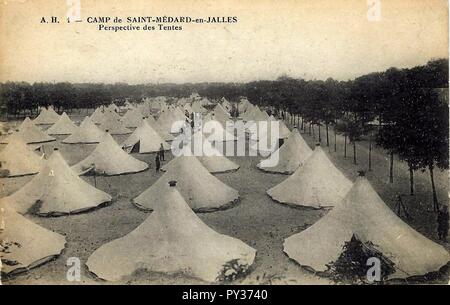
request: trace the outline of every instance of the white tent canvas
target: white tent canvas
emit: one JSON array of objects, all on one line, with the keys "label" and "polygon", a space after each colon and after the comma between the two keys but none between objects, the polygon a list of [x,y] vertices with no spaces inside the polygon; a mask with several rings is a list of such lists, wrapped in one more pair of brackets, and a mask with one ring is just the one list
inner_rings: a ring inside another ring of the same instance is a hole
[{"label": "white tent canvas", "polygon": [[33,121],[28,117],[26,117],[18,127],[17,130],[20,130],[29,126],[34,125]]},{"label": "white tent canvas", "polygon": [[77,173],[80,174],[93,171],[100,175],[117,175],[141,172],[148,169],[148,164],[142,161],[136,159],[125,152],[108,133],[105,133],[103,140],[100,142],[92,153],[84,159],[71,168]]},{"label": "white tent canvas", "polygon": [[0,242],[0,260],[3,261],[1,272],[5,274],[15,274],[26,271],[41,265],[53,259],[59,255],[65,247],[66,242],[64,236],[53,232],[42,227],[30,221],[9,208],[3,204],[0,204]]},{"label": "white tent canvas", "polygon": [[91,120],[89,117],[85,117],[85,118],[82,122],[77,130],[72,134],[68,137],[63,140],[62,143],[73,144],[80,144],[99,143],[104,136],[104,132],[97,127]]},{"label": "white tent canvas", "polygon": [[193,210],[201,212],[212,211],[226,208],[238,200],[239,196],[238,192],[222,182],[211,174],[201,163],[197,158],[181,156],[175,158],[167,172],[162,176],[149,188],[137,197],[132,200],[139,208],[147,210],[155,210],[161,203],[158,199],[158,195],[160,191],[169,181],[178,180],[177,188]]},{"label": "white tent canvas", "polygon": [[341,173],[328,158],[320,146],[316,146],[312,154],[306,161],[304,165],[298,168],[296,172],[279,184],[267,191],[267,194],[273,199],[279,202],[289,204],[315,208],[330,207],[335,206],[340,203],[352,186],[352,182]]},{"label": "white tent canvas", "polygon": [[75,132],[78,128],[71,120],[66,113],[65,111],[59,118],[58,121],[47,130],[47,134],[52,135],[69,135]]},{"label": "white tent canvas", "polygon": [[39,115],[33,121],[34,124],[41,125],[49,125],[53,124],[57,122],[60,116],[56,113],[52,107],[47,108],[49,109],[43,108],[42,109]]},{"label": "white tent canvas", "polygon": [[125,127],[134,128],[135,128],[141,125],[143,120],[143,115],[140,109],[138,108],[134,108],[136,109],[128,110],[125,114],[121,119]]},{"label": "white tent canvas", "polygon": [[[185,144],[182,149],[181,156],[190,156],[193,158],[197,158],[207,170],[211,173],[220,173],[231,172],[235,171],[239,169],[239,165],[225,157],[220,151],[213,147],[212,143],[203,138],[200,133],[196,133]],[[171,166],[175,159],[174,159],[161,168],[165,171],[168,170]],[[200,145],[200,147],[196,148],[197,145]]]},{"label": "white tent canvas", "polygon": [[0,153],[0,161],[2,165],[2,168],[7,169],[9,172],[8,176],[11,177],[21,176],[34,174],[38,173],[43,164],[43,157],[38,155],[27,146],[20,137],[13,137],[10,142]]},{"label": "white tent canvas", "polygon": [[352,188],[342,202],[316,223],[307,229],[286,239],[284,243],[284,251],[293,259],[302,265],[310,267],[317,271],[326,271],[328,268],[327,264],[331,264],[337,260],[343,251],[343,246],[354,236],[369,247],[373,247],[392,263],[395,271],[386,277],[390,279],[395,278],[406,278],[425,274],[439,269],[450,261],[450,254],[441,246],[428,239],[403,222],[395,213],[390,210],[364,177],[359,177]]},{"label": "white tent canvas", "polygon": [[46,134],[36,126],[33,124],[29,124],[24,127],[20,128],[19,131],[17,131],[13,133],[3,140],[2,139],[1,143],[4,144],[8,143],[13,140],[14,137],[20,137],[25,143],[30,144],[43,143],[48,142],[55,141],[55,138],[50,136]]},{"label": "white tent canvas", "polygon": [[109,117],[105,117],[103,121],[101,122],[99,126],[103,131],[107,131],[109,133],[113,135],[119,135],[130,134],[131,130],[126,128],[122,123],[121,121],[111,116]]},{"label": "white tent canvas", "polygon": [[224,128],[220,122],[214,120],[210,120],[204,122],[202,127],[204,136],[211,142],[220,142],[235,141],[237,140],[235,136]]},{"label": "white tent canvas", "polygon": [[[160,202],[157,209],[139,226],[133,231],[125,236],[103,245],[90,256],[87,262],[88,269],[100,278],[111,281],[116,281],[132,274],[139,269],[168,274],[168,275],[179,274],[200,279],[207,282],[216,282],[246,272],[253,262],[256,254],[255,250],[240,240],[218,233],[206,225],[191,209],[175,187],[169,187],[166,182],[155,199]],[[229,269],[226,267],[236,260],[238,267]]]},{"label": "white tent canvas", "polygon": [[98,108],[96,108],[94,112],[90,117],[91,121],[96,124],[100,124],[104,118],[104,116],[103,112],[99,106]]},{"label": "white tent canvas", "polygon": [[36,214],[44,216],[55,216],[67,214],[78,213],[97,207],[112,200],[111,196],[102,191],[97,189],[80,178],[67,164],[59,152],[55,150],[37,175],[28,183],[12,195],[3,199],[15,210],[20,213],[26,213],[32,208],[37,208]]},{"label": "white tent canvas", "polygon": [[135,129],[131,135],[120,145],[123,147],[129,152],[133,151],[134,147],[138,146],[137,151],[142,154],[145,153],[149,153],[158,152],[162,143],[164,150],[170,150],[170,145],[166,143],[154,129],[150,126],[146,120],[136,129]]},{"label": "white tent canvas", "polygon": [[262,170],[268,172],[286,174],[291,174],[295,172],[298,168],[304,164],[307,159],[311,156],[312,152],[310,148],[299,133],[296,127],[291,133],[290,137],[286,140],[284,144],[278,149],[278,152],[276,152],[269,157],[270,164],[277,164],[274,166],[264,166],[264,163],[260,163],[256,166]]}]

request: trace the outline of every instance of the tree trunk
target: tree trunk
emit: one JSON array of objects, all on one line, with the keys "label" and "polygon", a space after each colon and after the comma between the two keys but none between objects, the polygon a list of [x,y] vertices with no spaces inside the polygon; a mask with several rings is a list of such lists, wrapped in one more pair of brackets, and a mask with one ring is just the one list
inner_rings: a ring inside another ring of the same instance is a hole
[{"label": "tree trunk", "polygon": [[356,152],[356,141],[353,141],[353,162],[356,166],[357,163]]},{"label": "tree trunk", "polygon": [[392,151],[390,154],[390,167],[389,182],[392,183],[393,183],[393,168],[394,154]]},{"label": "tree trunk", "polygon": [[328,144],[325,144],[329,147],[330,146],[329,143],[329,132],[328,123],[326,123],[326,143]]},{"label": "tree trunk", "polygon": [[321,126],[319,122],[318,127],[318,133],[319,143],[321,143]]},{"label": "tree trunk", "polygon": [[348,157],[347,156],[347,135],[345,135],[344,138],[344,158]]},{"label": "tree trunk", "polygon": [[369,154],[368,167],[368,171],[371,171],[372,169],[371,157],[372,149],[372,138],[370,134],[369,139]]},{"label": "tree trunk", "polygon": [[337,152],[337,134],[335,129],[334,132],[334,151]]},{"label": "tree trunk", "polygon": [[409,166],[409,170],[410,182],[410,195],[414,195],[414,173],[412,167],[413,166]]},{"label": "tree trunk", "polygon": [[431,182],[432,187],[433,203],[433,207],[434,211],[438,211],[439,207],[435,185],[434,179],[433,166],[434,165],[430,165],[429,167]]}]

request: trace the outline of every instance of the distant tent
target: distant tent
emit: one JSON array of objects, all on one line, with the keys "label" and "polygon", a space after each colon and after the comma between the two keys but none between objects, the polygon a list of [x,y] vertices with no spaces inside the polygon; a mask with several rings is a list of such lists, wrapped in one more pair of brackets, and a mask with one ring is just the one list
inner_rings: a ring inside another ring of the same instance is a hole
[{"label": "distant tent", "polygon": [[[264,171],[269,172],[287,174],[291,174],[295,172],[300,166],[304,164],[307,159],[312,155],[312,151],[299,133],[296,127],[291,133],[290,137],[286,141],[278,150],[278,156],[276,153],[272,154],[269,158],[277,165],[273,166],[264,166],[263,163],[259,163],[257,167]],[[278,160],[275,159],[276,156]]]},{"label": "distant tent", "polygon": [[352,186],[352,182],[345,177],[334,165],[329,159],[320,146],[317,145],[311,156],[306,161],[303,166],[299,167],[295,172],[284,181],[267,191],[267,194],[275,200],[282,203],[318,208],[334,206],[340,203]]},{"label": "distant tent", "polygon": [[163,129],[152,116],[149,116],[145,121],[158,133],[161,138],[167,142],[169,142],[173,141],[175,137],[168,132],[164,130]]},{"label": "distant tent", "polygon": [[229,113],[230,112],[232,108],[232,104],[224,97],[222,97],[221,102],[222,107]]},{"label": "distant tent", "polygon": [[96,108],[94,112],[90,117],[91,121],[96,124],[100,124],[104,118],[104,115],[102,110],[98,107],[99,108]]},{"label": "distant tent", "polygon": [[17,129],[20,130],[29,126],[30,126],[34,125],[33,121],[28,117],[26,117],[18,127]]},{"label": "distant tent", "polygon": [[0,214],[0,242],[0,258],[3,263],[1,273],[11,275],[26,271],[41,265],[53,259],[59,255],[65,247],[66,242],[64,236],[46,229],[36,224],[15,212],[6,205],[0,204],[1,211]]},{"label": "distant tent", "polygon": [[93,143],[99,143],[105,133],[97,127],[91,120],[89,117],[85,117],[78,129],[71,135],[62,141],[62,143],[73,144],[77,144],[86,143],[84,144]]},{"label": "distant tent", "polygon": [[126,128],[122,123],[121,121],[112,117],[105,117],[105,118],[99,126],[103,131],[107,131],[112,135],[119,135],[130,134],[131,130]]},{"label": "distant tent", "polygon": [[233,203],[238,200],[239,196],[238,192],[225,184],[211,174],[201,163],[197,158],[182,156],[175,158],[167,172],[162,176],[149,188],[137,197],[132,200],[139,208],[150,210],[155,210],[161,203],[158,199],[158,195],[163,187],[171,180],[178,180],[177,188],[193,210],[201,212],[212,211],[229,207]]},{"label": "distant tent", "polygon": [[50,136],[46,134],[36,126],[33,124],[28,124],[23,127],[22,127],[17,131],[13,133],[6,138],[0,142],[4,144],[9,142],[12,141],[13,137],[20,137],[24,142],[28,144],[32,144],[48,142],[55,141],[55,138]]},{"label": "distant tent", "polygon": [[206,113],[208,110],[204,108],[200,102],[198,101],[194,101],[196,102],[193,102],[191,107],[193,111],[193,112],[198,113]]},{"label": "distant tent", "polygon": [[27,146],[20,137],[13,137],[10,142],[0,153],[0,161],[3,169],[7,169],[9,171],[8,176],[11,177],[29,175],[38,173],[40,169],[43,164],[43,159],[35,153],[29,148]]},{"label": "distant tent", "polygon": [[111,103],[107,108],[107,110],[116,112],[116,113],[120,111],[120,109],[115,103]]},{"label": "distant tent", "polygon": [[236,137],[224,128],[221,123],[220,123],[212,118],[212,120],[206,121],[204,121],[203,128],[203,132],[205,136],[209,141],[214,142],[218,142],[235,141]]},{"label": "distant tent", "polygon": [[138,108],[134,108],[136,109],[128,110],[125,114],[121,119],[125,127],[134,128],[135,128],[141,125],[143,120],[143,116],[141,110]]},{"label": "distant tent", "polygon": [[23,187],[13,194],[3,199],[14,209],[20,213],[26,213],[32,208],[37,207],[36,214],[44,216],[55,216],[67,214],[78,213],[97,207],[100,205],[111,201],[111,196],[102,191],[95,188],[80,178],[67,164],[59,152],[55,150],[43,167],[38,175],[37,175]]},{"label": "distant tent", "polygon": [[170,145],[165,142],[158,133],[148,123],[146,119],[142,123],[121,145],[123,147],[130,153],[133,149],[133,148],[137,147],[137,151],[142,154],[145,153],[149,153],[158,152],[160,149],[160,145],[163,144],[164,150],[170,150]]},{"label": "distant tent", "polygon": [[342,202],[316,223],[307,229],[286,239],[284,243],[284,251],[293,259],[303,266],[308,266],[319,272],[325,271],[336,262],[343,252],[343,246],[354,237],[375,253],[379,253],[392,264],[393,270],[391,274],[384,274],[387,279],[402,278],[423,275],[439,269],[450,261],[450,254],[441,246],[426,238],[405,223],[390,210],[365,178],[359,177]]},{"label": "distant tent", "polygon": [[185,120],[186,118],[181,119],[176,117],[173,111],[165,111],[160,114],[160,115],[157,121],[157,122],[161,127],[164,132],[166,132],[174,134],[178,133],[182,130],[180,129],[185,127]]},{"label": "distant tent", "polygon": [[230,114],[219,104],[217,104],[213,111],[214,115],[214,119],[221,123],[224,127],[226,126],[226,122],[230,120]]},{"label": "distant tent", "polygon": [[92,171],[101,175],[117,175],[140,172],[145,170],[148,168],[148,164],[134,158],[121,149],[119,145],[115,141],[110,134],[105,133],[103,139],[89,156],[72,167],[72,168],[76,173],[81,174]]},{"label": "distant tent", "polygon": [[52,135],[68,135],[74,133],[78,128],[71,120],[67,115],[65,111],[60,117],[56,123],[47,130],[47,134]]},{"label": "distant tent", "polygon": [[47,108],[49,109],[42,108],[42,109],[39,115],[33,121],[34,124],[39,125],[49,125],[53,124],[57,122],[59,118],[59,116],[54,110],[52,107]]},{"label": "distant tent", "polygon": [[[133,231],[125,236],[103,245],[90,256],[86,264],[91,272],[103,279],[111,281],[117,281],[124,277],[129,276],[139,269],[145,269],[152,272],[164,273],[170,275],[183,275],[200,279],[209,282],[218,282],[228,280],[246,272],[253,263],[257,251],[236,238],[218,233],[205,224],[190,208],[175,186],[169,187],[166,182],[161,188],[154,200],[159,202],[157,209],[140,225]],[[115,267],[111,269],[111,262]]]},{"label": "distant tent", "polygon": [[247,111],[247,109],[252,107],[253,105],[249,102],[247,98],[241,98],[240,102],[238,104],[238,108],[239,112],[243,113],[243,112]]},{"label": "distant tent", "polygon": [[[196,133],[186,144],[183,148],[182,156],[189,156],[196,157],[202,164],[210,173],[222,173],[235,171],[239,169],[239,165],[238,165],[227,158],[219,151],[213,147],[211,143],[205,139],[201,139],[199,138],[197,142],[194,138],[201,135],[200,133]],[[174,159],[161,168],[164,170],[168,170],[171,166],[175,159]],[[201,146],[197,151],[196,144]]]},{"label": "distant tent", "polygon": [[183,107],[183,110],[188,112],[190,115],[193,111],[193,110],[191,106],[189,106],[191,105],[187,103],[187,105],[186,103]]},{"label": "distant tent", "polygon": [[117,113],[114,111],[108,110],[110,109],[105,109],[102,114],[103,114],[101,119],[99,123],[99,125],[101,125],[105,122],[110,121],[121,121],[122,117]]}]

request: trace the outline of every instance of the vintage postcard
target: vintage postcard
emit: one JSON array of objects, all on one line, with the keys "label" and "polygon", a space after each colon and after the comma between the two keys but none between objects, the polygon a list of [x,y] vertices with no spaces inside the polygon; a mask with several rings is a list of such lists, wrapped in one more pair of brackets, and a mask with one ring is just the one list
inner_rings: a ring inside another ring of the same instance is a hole
[{"label": "vintage postcard", "polygon": [[0,238],[1,283],[5,285],[54,284],[86,285],[107,284],[207,285],[212,284],[255,285],[251,292],[233,289],[219,294],[219,285],[204,292],[186,285],[178,299],[206,301],[231,300],[268,301],[271,290],[263,285],[340,284],[365,285],[449,284],[450,278],[449,194],[449,107],[448,103],[449,61],[448,2],[443,0],[254,0],[5,0],[0,3]]}]

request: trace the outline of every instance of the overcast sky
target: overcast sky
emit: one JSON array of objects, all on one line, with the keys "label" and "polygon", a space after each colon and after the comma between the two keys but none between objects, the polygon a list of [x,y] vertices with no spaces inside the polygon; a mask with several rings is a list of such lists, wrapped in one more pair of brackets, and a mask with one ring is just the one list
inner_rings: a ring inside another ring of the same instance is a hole
[{"label": "overcast sky", "polygon": [[[42,81],[154,83],[171,82],[175,83],[212,81],[239,82],[264,79],[274,79],[283,74],[308,79],[325,79],[329,77],[344,80],[375,71],[381,71],[393,66],[401,68],[424,64],[432,58],[448,57],[448,9],[446,0],[381,0],[381,21],[370,22],[367,17],[367,0],[244,1],[226,0],[205,1],[141,0],[128,1],[106,0],[81,0],[81,16],[84,22],[73,24],[39,24],[42,17],[57,16],[64,18],[67,9],[66,0],[20,0],[4,1],[0,5],[0,81]],[[237,16],[239,22],[232,24],[183,24],[183,31],[124,32],[118,33],[98,31],[96,24],[88,24],[84,21],[90,16],[165,16],[201,17],[214,16]]]}]

